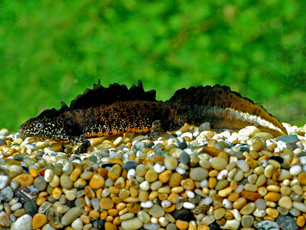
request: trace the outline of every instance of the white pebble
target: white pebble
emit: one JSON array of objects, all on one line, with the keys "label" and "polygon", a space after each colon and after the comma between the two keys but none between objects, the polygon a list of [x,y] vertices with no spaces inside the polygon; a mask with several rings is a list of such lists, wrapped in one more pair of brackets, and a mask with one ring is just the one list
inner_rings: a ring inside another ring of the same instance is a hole
[{"label": "white pebble", "polygon": [[226,223],[222,226],[219,227],[222,229],[238,229],[240,225],[240,221],[234,220],[226,220]]},{"label": "white pebble", "polygon": [[194,198],[195,197],[195,193],[193,191],[187,190],[185,191],[187,196],[190,198]]},{"label": "white pebble", "polygon": [[160,217],[159,220],[160,225],[164,227],[166,227],[169,223],[169,221],[164,217]]},{"label": "white pebble", "polygon": [[298,148],[297,148],[293,151],[294,155],[297,155],[303,152],[302,149]]},{"label": "white pebble", "polygon": [[182,133],[181,131],[178,131],[174,133],[179,137],[183,134]]},{"label": "white pebble", "polygon": [[0,175],[0,190],[4,188],[7,184],[9,179],[9,176],[5,175]]},{"label": "white pebble", "polygon": [[263,217],[267,214],[266,213],[265,209],[263,210],[256,208],[254,212],[253,213],[254,216],[259,217]]},{"label": "white pebble", "polygon": [[163,208],[167,208],[171,206],[173,204],[171,202],[167,200],[163,200],[162,202],[161,200],[161,205]]},{"label": "white pebble", "polygon": [[81,219],[82,218],[78,218],[71,223],[71,227],[76,230],[82,230],[83,228],[83,223]]},{"label": "white pebble", "polygon": [[158,173],[162,173],[165,169],[165,166],[162,165],[158,163],[153,166],[154,170]]},{"label": "white pebble", "polygon": [[302,170],[301,166],[297,165],[295,165],[291,167],[289,171],[291,175],[295,176],[299,175],[302,171]]},{"label": "white pebble", "polygon": [[213,201],[212,197],[206,197],[203,202],[204,205],[210,205]]},{"label": "white pebble", "polygon": [[240,184],[240,186],[239,184],[235,190],[235,193],[241,193],[243,191],[244,187],[244,185]]},{"label": "white pebble", "polygon": [[278,141],[277,143],[277,147],[281,150],[283,150],[287,148],[287,144],[286,143],[282,141]]},{"label": "white pebble", "polygon": [[239,211],[240,210],[234,209],[229,211],[232,212],[233,216],[234,214],[234,218],[238,221],[241,221],[241,215]]},{"label": "white pebble", "polygon": [[157,218],[153,217],[151,217],[151,223],[158,224],[158,220],[159,221]]},{"label": "white pebble", "polygon": [[149,208],[153,207],[153,202],[149,200],[150,201],[142,202],[140,203],[141,207],[145,208]]},{"label": "white pebble", "polygon": [[237,165],[243,172],[248,172],[250,169],[246,161],[244,160],[238,160]]},{"label": "white pebble", "polygon": [[200,184],[201,188],[208,188],[208,181],[209,180],[205,179],[201,181]]},{"label": "white pebble", "polygon": [[304,165],[306,165],[306,156],[303,156],[298,159],[300,159],[300,163]]},{"label": "white pebble", "polygon": [[195,204],[188,202],[184,202],[183,205],[184,208],[189,209],[194,209],[196,207]]},{"label": "white pebble", "polygon": [[150,185],[148,181],[143,181],[140,185],[140,187],[141,189],[146,191],[150,189]]},{"label": "white pebble", "polygon": [[192,141],[193,137],[192,133],[188,132],[186,132],[182,134],[181,137],[189,137]]},{"label": "white pebble", "polygon": [[44,175],[44,180],[47,182],[51,182],[51,180],[52,180],[54,175],[54,171],[50,169],[46,169]]},{"label": "white pebble", "polygon": [[14,211],[20,209],[22,206],[22,204],[18,202],[18,203],[13,204],[10,208],[11,208],[11,211]]},{"label": "white pebble", "polygon": [[304,148],[303,144],[301,143],[303,142],[298,141],[296,144],[299,149],[303,150]]},{"label": "white pebble", "polygon": [[180,174],[182,175],[186,173],[186,170],[181,168],[182,167],[177,166],[175,170]]},{"label": "white pebble", "polygon": [[223,199],[222,204],[223,202],[223,206],[227,209],[231,209],[232,207],[232,203],[227,199]]},{"label": "white pebble", "polygon": [[228,172],[225,168],[224,170],[222,170],[218,173],[217,178],[217,180],[221,180],[227,178],[228,174]]},{"label": "white pebble", "polygon": [[134,178],[136,175],[136,170],[134,169],[130,169],[127,174],[127,178],[130,180]]},{"label": "white pebble", "polygon": [[103,189],[102,193],[102,197],[106,197],[110,194],[110,190],[108,188],[104,188],[106,189]]},{"label": "white pebble", "polygon": [[205,216],[202,220],[203,224],[208,225],[212,224],[215,220],[214,216],[212,215],[209,215]]},{"label": "white pebble", "polygon": [[298,202],[294,201],[293,203],[293,207],[298,210],[302,212],[306,212],[306,205],[304,203],[300,202]]},{"label": "white pebble", "polygon": [[298,179],[296,178],[291,181],[290,182],[290,186],[293,187],[295,185],[300,185],[300,183]]}]

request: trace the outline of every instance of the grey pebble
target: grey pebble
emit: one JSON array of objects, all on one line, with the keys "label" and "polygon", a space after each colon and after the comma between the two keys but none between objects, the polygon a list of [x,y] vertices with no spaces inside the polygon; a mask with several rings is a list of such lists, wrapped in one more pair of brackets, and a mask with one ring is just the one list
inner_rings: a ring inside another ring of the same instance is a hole
[{"label": "grey pebble", "polygon": [[184,151],[180,154],[180,162],[184,164],[188,164],[190,159],[189,154]]},{"label": "grey pebble", "polygon": [[277,139],[286,143],[291,143],[299,141],[297,135],[293,134],[294,135],[285,135],[277,137]]},{"label": "grey pebble", "polygon": [[9,186],[8,186],[4,188],[0,191],[0,202],[8,202],[13,198],[14,194],[13,189]]},{"label": "grey pebble", "polygon": [[156,230],[160,228],[160,225],[158,224],[152,223],[148,223],[143,226],[143,227],[148,230]]},{"label": "grey pebble", "polygon": [[166,230],[177,230],[177,228],[175,224],[171,223],[167,225]]},{"label": "grey pebble", "polygon": [[43,176],[39,175],[39,176],[35,178],[33,183],[34,187],[38,189],[40,191],[44,191],[47,187],[47,182],[45,181]]},{"label": "grey pebble", "polygon": [[211,129],[210,124],[209,122],[204,122],[206,123],[202,123],[199,127],[199,132],[205,131],[209,131]]},{"label": "grey pebble", "polygon": [[298,225],[297,225],[295,220],[291,217],[289,216],[281,215],[276,219],[276,223],[279,225],[280,229],[285,230],[298,230]]},{"label": "grey pebble", "polygon": [[37,212],[38,211],[38,207],[35,201],[33,200],[29,200],[24,203],[24,208],[26,213],[33,217]]},{"label": "grey pebble", "polygon": [[263,230],[279,230],[279,227],[277,223],[269,220],[265,220],[261,221],[256,223],[256,221],[254,226],[256,229]]},{"label": "grey pebble", "polygon": [[127,170],[128,171],[131,169],[136,169],[136,168],[138,164],[137,162],[133,160],[130,160],[126,162],[125,163],[122,167],[122,168]]},{"label": "grey pebble", "polygon": [[3,145],[7,145],[6,141],[2,139],[0,139],[0,146]]},{"label": "grey pebble", "polygon": [[141,150],[146,147],[146,143],[144,142],[136,142],[133,147],[134,148],[137,150]]}]

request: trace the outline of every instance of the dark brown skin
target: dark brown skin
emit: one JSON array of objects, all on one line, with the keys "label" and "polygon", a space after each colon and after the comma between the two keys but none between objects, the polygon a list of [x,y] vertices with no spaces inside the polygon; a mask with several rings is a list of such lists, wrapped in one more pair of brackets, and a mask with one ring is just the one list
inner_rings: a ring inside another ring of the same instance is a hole
[{"label": "dark brown skin", "polygon": [[146,133],[151,131],[153,122],[159,121],[158,131],[173,131],[177,130],[185,124],[195,125],[199,125],[204,122],[210,122],[213,129],[228,129],[237,130],[249,125],[253,125],[264,131],[268,132],[276,136],[287,134],[286,130],[278,120],[267,112],[261,105],[257,104],[246,98],[241,97],[238,93],[232,91],[227,87],[217,85],[213,87],[207,86],[192,87],[188,89],[182,89],[177,91],[172,98],[165,102],[155,101],[155,91],[144,92],[141,81],[140,80],[138,86],[133,85],[129,90],[123,85],[113,84],[107,88],[101,87],[100,82],[91,89],[86,89],[82,95],[78,95],[71,103],[70,107],[63,103],[59,110],[53,109],[46,110],[36,117],[28,120],[19,129],[19,133],[23,136],[32,136],[41,139],[51,139],[63,143],[78,143],[82,145],[73,153],[85,152],[90,145],[86,138],[108,136],[130,132],[141,133]]}]

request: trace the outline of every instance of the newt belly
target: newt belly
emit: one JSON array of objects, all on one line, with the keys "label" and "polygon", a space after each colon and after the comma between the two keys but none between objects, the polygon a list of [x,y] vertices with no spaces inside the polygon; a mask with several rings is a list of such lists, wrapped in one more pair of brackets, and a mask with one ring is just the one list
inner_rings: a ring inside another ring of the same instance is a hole
[{"label": "newt belly", "polygon": [[125,85],[113,84],[106,88],[99,83],[94,85],[93,89],[86,89],[82,95],[78,95],[71,103],[69,107],[63,102],[60,110],[50,109],[44,111],[36,117],[29,120],[19,127],[19,133],[24,136],[34,136],[42,139],[47,138],[66,143],[68,142],[79,143],[84,146],[82,151],[86,151],[89,143],[85,138],[107,136],[120,134],[128,132],[142,133],[151,132],[153,121],[160,121],[160,129],[163,131],[176,131],[186,123],[192,125],[199,125],[204,122],[210,122],[212,129],[240,129],[249,125],[253,125],[264,131],[268,132],[276,136],[288,134],[279,120],[270,114],[260,105],[232,91],[227,87],[218,85],[205,87],[201,86],[178,90],[170,99],[164,102],[156,101],[154,90],[144,92],[141,81],[139,81],[138,86],[133,85],[129,90]]}]

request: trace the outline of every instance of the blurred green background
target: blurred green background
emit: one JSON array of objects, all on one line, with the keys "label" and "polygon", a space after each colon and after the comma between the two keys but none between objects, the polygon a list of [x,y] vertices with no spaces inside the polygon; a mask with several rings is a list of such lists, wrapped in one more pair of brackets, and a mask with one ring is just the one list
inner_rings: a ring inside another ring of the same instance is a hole
[{"label": "blurred green background", "polygon": [[184,87],[219,84],[229,86],[244,96],[264,105],[267,110],[281,120],[296,125],[303,125],[306,121],[305,115],[306,103],[305,97],[306,43],[306,4],[304,0],[285,0],[253,1],[249,0],[219,1],[212,0],[142,1],[129,0],[115,1],[108,0],[96,1],[77,0],[71,1],[32,0],[22,1],[0,0],[0,128],[5,127],[16,132],[20,124],[47,108],[59,108],[62,100],[69,105],[71,100],[100,79],[103,87],[115,82],[131,87],[139,78],[143,81],[145,90],[156,89],[158,100],[166,100],[178,89]]}]

